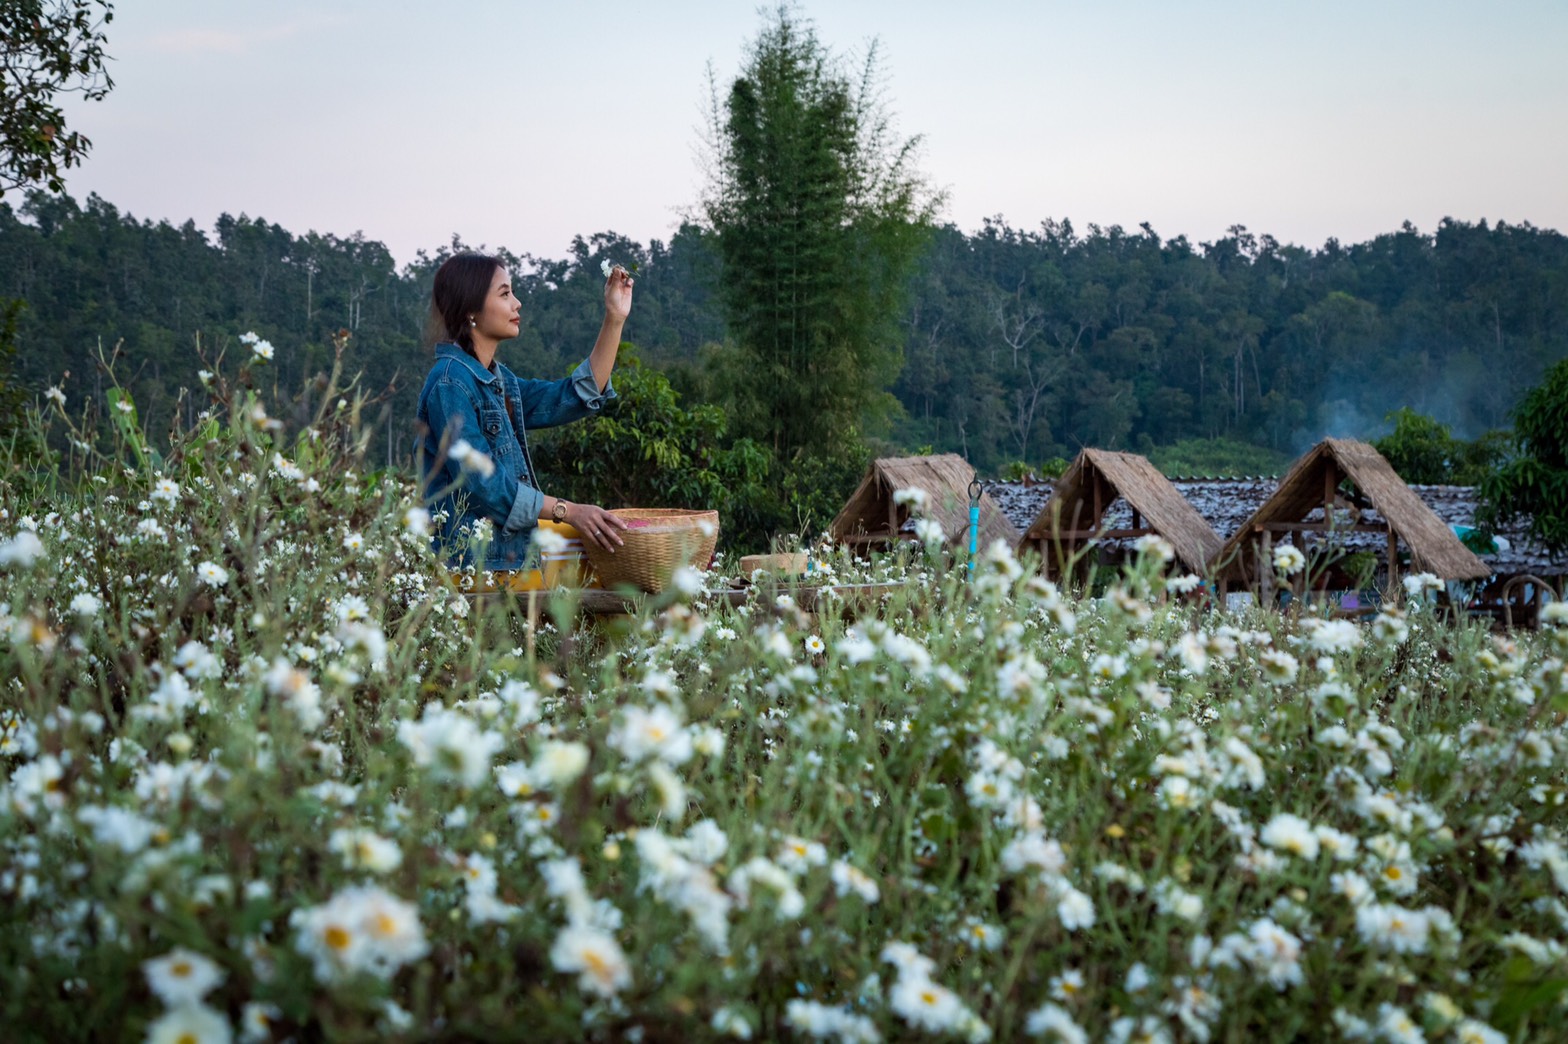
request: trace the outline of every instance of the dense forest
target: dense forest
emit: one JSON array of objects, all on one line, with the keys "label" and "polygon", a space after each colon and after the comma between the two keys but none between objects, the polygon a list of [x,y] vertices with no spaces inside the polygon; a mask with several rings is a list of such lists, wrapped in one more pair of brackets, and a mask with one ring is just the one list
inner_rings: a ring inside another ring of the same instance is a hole
[{"label": "dense forest", "polygon": [[[1508,424],[1510,409],[1551,363],[1568,355],[1568,236],[1531,226],[1445,221],[1431,234],[1408,225],[1365,243],[1305,249],[1236,227],[1214,243],[1162,237],[1146,224],[1135,232],[1052,220],[1025,230],[997,218],[971,234],[947,225],[932,230],[901,317],[902,366],[882,376],[893,397],[865,429],[886,449],[960,451],[985,473],[1066,456],[1085,445],[1163,453],[1185,445],[1191,467],[1224,467],[1216,452],[1280,462],[1325,434],[1375,437],[1394,408],[1410,406],[1469,438]],[[423,331],[430,279],[456,240],[399,268],[385,246],[362,235],[296,234],[264,220],[222,215],[212,231],[137,220],[96,196],[84,203],[38,192],[17,211],[0,203],[0,301],[20,298],[13,381],[35,394],[58,382],[77,403],[103,393],[94,353],[121,345],[119,374],[156,430],[174,420],[178,388],[195,386],[199,346],[210,358],[252,329],[278,346],[270,371],[280,390],[296,391],[331,361],[333,334],[351,333],[345,361],[373,391],[395,387],[385,419],[389,457],[406,457],[413,403],[428,358]],[[639,294],[628,330],[644,365],[662,370],[688,403],[726,401],[726,330],[719,299],[724,267],[704,232],[684,226],[667,242],[636,243],[610,232],[577,239],[564,259],[501,252],[525,303],[523,333],[503,350],[510,365],[526,375],[562,375],[586,353],[599,326],[603,258],[637,266]]]}]

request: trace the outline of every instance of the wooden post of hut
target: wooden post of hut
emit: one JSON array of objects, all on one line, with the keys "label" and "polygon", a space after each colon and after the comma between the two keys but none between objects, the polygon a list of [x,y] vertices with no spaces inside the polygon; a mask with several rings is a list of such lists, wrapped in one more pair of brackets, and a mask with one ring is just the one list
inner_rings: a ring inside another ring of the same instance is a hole
[{"label": "wooden post of hut", "polygon": [[[1475,580],[1487,577],[1491,572],[1401,479],[1373,446],[1353,440],[1326,439],[1295,462],[1274,493],[1224,546],[1215,560],[1227,584],[1238,583],[1256,590],[1261,603],[1270,599],[1273,581],[1272,544],[1274,536],[1289,533],[1303,545],[1309,532],[1320,537],[1314,548],[1319,555],[1332,555],[1352,533],[1376,534],[1386,540],[1385,600],[1396,603],[1401,595],[1399,557],[1401,541],[1409,551],[1413,567],[1446,580]],[[1340,495],[1340,486],[1348,480],[1357,492],[1350,496]],[[1378,521],[1363,521],[1374,511]]]}]

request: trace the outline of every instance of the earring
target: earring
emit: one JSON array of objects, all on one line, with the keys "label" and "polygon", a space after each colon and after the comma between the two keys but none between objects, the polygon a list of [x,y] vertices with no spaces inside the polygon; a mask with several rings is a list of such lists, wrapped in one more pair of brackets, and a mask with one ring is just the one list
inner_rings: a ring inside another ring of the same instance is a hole
[{"label": "earring", "polygon": [[470,326],[472,327],[476,326],[476,321],[471,315],[470,320]]}]

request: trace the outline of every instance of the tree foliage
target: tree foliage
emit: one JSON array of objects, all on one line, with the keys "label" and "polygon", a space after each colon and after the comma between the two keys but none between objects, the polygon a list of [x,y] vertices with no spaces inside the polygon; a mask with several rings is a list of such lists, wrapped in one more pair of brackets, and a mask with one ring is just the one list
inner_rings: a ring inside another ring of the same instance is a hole
[{"label": "tree foliage", "polygon": [[1384,418],[1393,424],[1393,431],[1374,442],[1375,446],[1402,478],[1411,483],[1475,485],[1481,482],[1501,460],[1506,449],[1507,435],[1502,432],[1489,432],[1472,441],[1456,438],[1447,425],[1407,407],[1402,407]]},{"label": "tree foliage", "polygon": [[905,362],[894,391],[906,411],[892,432],[895,442],[960,452],[981,469],[1072,454],[1085,445],[1150,453],[1192,439],[1231,439],[1292,457],[1326,435],[1366,438],[1378,434],[1384,416],[1401,405],[1438,418],[1462,438],[1506,425],[1510,406],[1548,366],[1568,353],[1568,236],[1531,226],[1444,221],[1433,234],[1408,226],[1355,245],[1331,240],[1317,250],[1286,244],[1237,226],[1212,243],[1162,237],[1146,224],[1134,231],[1050,219],[1029,229],[994,218],[973,234],[943,226],[920,267],[906,320]]},{"label": "tree foliage", "polygon": [[[1375,438],[1399,405],[1441,421],[1458,441],[1509,423],[1509,410],[1568,349],[1568,236],[1528,225],[1443,223],[1434,235],[1408,228],[1361,243],[1308,250],[1237,232],[1214,244],[1048,221],[1030,232],[993,220],[972,234],[941,226],[916,267],[898,334],[902,358],[892,430],[876,441],[845,433],[833,466],[804,462],[770,471],[764,484],[778,528],[797,529],[796,491],[830,513],[846,494],[822,491],[858,472],[871,452],[959,452],[986,475],[1021,460],[1034,470],[1085,445],[1142,451],[1176,472],[1269,472],[1326,434]],[[103,200],[32,193],[18,211],[0,200],[0,299],[26,299],[15,325],[15,380],[32,394],[59,383],[72,401],[105,402],[95,352],[121,346],[121,377],[151,433],[167,432],[177,410],[193,410],[178,389],[198,387],[197,335],[206,351],[239,350],[234,337],[251,329],[282,347],[263,373],[285,391],[296,390],[332,365],[332,336],[346,327],[353,335],[342,362],[373,391],[398,382],[372,449],[377,464],[406,461],[418,382],[430,363],[421,338],[434,268],[460,243],[445,244],[398,267],[385,247],[364,235],[296,234],[258,217],[223,215],[206,235],[194,223],[143,222]],[[686,410],[708,403],[727,412],[726,441],[743,436],[727,393],[744,374],[719,298],[723,263],[713,233],[686,225],[665,242],[637,243],[609,231],[580,238],[558,259],[494,249],[509,261],[524,308],[522,334],[501,348],[504,361],[523,376],[561,376],[586,355],[599,329],[604,259],[638,263],[637,304],[628,328],[646,367],[665,375]],[[1237,399],[1236,335],[1244,338],[1241,399]],[[1223,324],[1242,312],[1256,322]]]},{"label": "tree foliage", "polygon": [[1450,473],[1454,442],[1450,429],[1432,418],[1406,407],[1402,407],[1385,418],[1394,424],[1393,431],[1374,443],[1375,448],[1407,482],[1432,484],[1444,482]]},{"label": "tree foliage", "polygon": [[1162,473],[1172,477],[1250,477],[1283,474],[1290,462],[1288,454],[1229,438],[1190,438],[1152,450],[1148,458]]},{"label": "tree foliage", "polygon": [[21,420],[27,400],[24,389],[14,378],[18,321],[26,305],[21,300],[0,301],[0,433],[0,441],[18,440],[18,444],[10,447],[10,454],[15,460],[25,457],[24,449],[30,448],[24,442],[26,435]]},{"label": "tree foliage", "polygon": [[85,100],[102,100],[114,85],[105,68],[105,28],[114,17],[110,0],[6,0],[0,7],[0,194],[30,185],[44,185],[56,193],[64,190],[62,171],[80,164],[92,145],[81,132],[69,130],[58,100],[62,94],[78,94]]},{"label": "tree foliage", "polygon": [[937,200],[914,167],[918,140],[897,138],[880,97],[876,51],[870,50],[858,79],[852,79],[804,20],[784,5],[773,10],[723,100],[712,98],[711,178],[701,212],[722,260],[720,296],[733,348],[721,394],[732,407],[737,432],[764,444],[785,470],[822,472],[834,501],[862,460],[842,450],[860,442],[860,434],[890,412],[886,390],[899,369],[901,340],[898,322]]},{"label": "tree foliage", "polygon": [[1505,524],[1522,515],[1531,519],[1531,534],[1558,553],[1568,549],[1568,358],[1551,367],[1543,381],[1528,392],[1513,413],[1516,454],[1484,480],[1481,487],[1482,505],[1477,518],[1485,525]]}]

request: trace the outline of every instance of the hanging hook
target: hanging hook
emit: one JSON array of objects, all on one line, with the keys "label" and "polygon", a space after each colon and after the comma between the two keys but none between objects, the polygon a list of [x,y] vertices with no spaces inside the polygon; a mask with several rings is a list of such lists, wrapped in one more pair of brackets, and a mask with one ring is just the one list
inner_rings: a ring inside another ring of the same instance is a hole
[{"label": "hanging hook", "polygon": [[974,559],[977,553],[980,506],[980,500],[983,493],[983,489],[977,473],[972,473],[972,480],[968,487],[969,499],[969,555],[968,570],[972,573],[974,566]]}]

